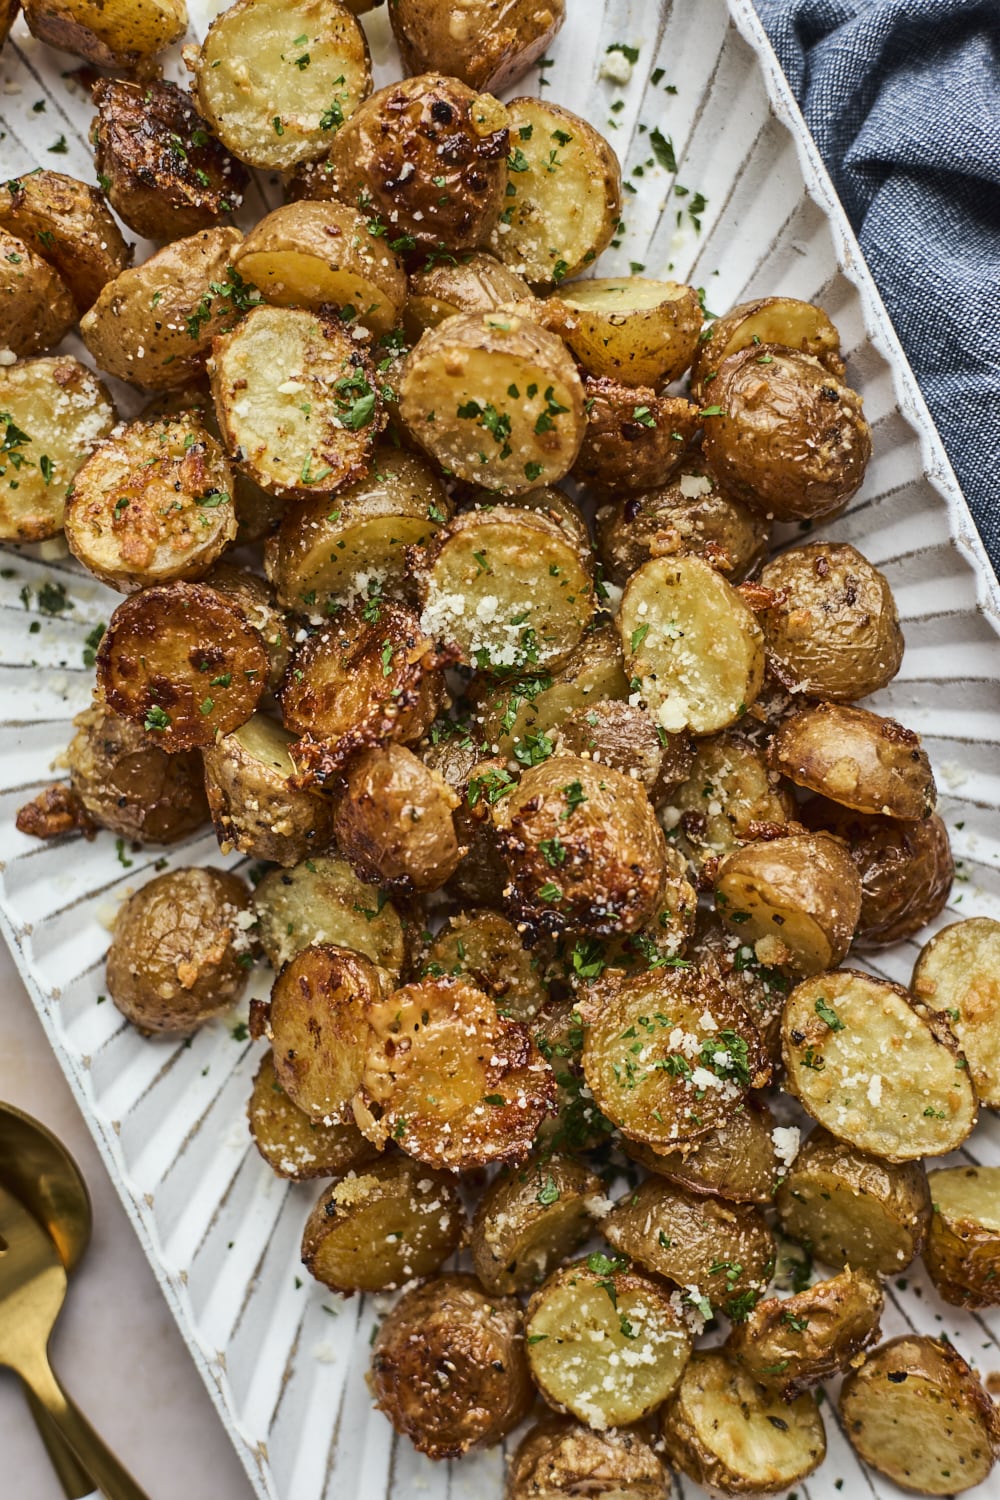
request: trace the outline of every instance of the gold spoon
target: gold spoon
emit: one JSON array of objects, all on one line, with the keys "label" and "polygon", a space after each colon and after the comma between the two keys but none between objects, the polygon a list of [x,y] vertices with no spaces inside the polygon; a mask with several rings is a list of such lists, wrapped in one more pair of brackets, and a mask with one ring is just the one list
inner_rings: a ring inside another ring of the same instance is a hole
[{"label": "gold spoon", "polygon": [[[76,1268],[91,1240],[92,1214],[88,1191],[76,1163],[59,1140],[38,1121],[10,1105],[0,1104],[0,1185],[8,1187],[48,1230],[68,1274]],[[91,1476],[84,1470],[33,1393],[25,1391],[40,1436],[68,1500],[97,1500]]]}]

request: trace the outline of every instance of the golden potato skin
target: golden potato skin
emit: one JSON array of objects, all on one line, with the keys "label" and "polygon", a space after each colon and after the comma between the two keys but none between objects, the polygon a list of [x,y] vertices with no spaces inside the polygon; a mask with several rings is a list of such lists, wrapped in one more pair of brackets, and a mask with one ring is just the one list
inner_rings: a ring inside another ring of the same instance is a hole
[{"label": "golden potato skin", "polygon": [[860,487],[871,452],[871,432],[861,410],[861,398],[812,356],[791,352],[778,345],[753,345],[725,359],[709,392],[712,405],[704,409],[704,458],[725,488],[774,519],[782,521],[818,520],[839,510]]},{"label": "golden potato skin", "polygon": [[70,290],[80,314],[92,306],[104,286],[129,265],[133,248],[126,244],[98,189],[61,173],[42,170],[0,184],[0,226],[21,239],[54,267]]},{"label": "golden potato skin", "polygon": [[462,8],[451,25],[435,0],[397,0],[388,12],[404,68],[409,73],[424,73],[433,67],[468,84],[473,89],[498,93],[516,81],[544,54],[565,20],[565,0],[473,0]]},{"label": "golden potato skin", "polygon": [[800,711],[784,721],[771,740],[768,756],[771,766],[802,787],[858,812],[912,820],[927,818],[935,811],[936,788],[930,762],[917,734],[893,720],[864,709],[826,702]]},{"label": "golden potato skin", "polygon": [[697,409],[683,397],[659,396],[651,387],[627,385],[608,377],[587,377],[583,384],[587,422],[582,444],[573,466],[573,477],[601,492],[644,491],[668,482],[684,460],[685,450],[697,430]]},{"label": "golden potato skin", "polygon": [[818,1282],[787,1299],[770,1298],[757,1304],[746,1320],[732,1330],[725,1344],[726,1352],[763,1385],[779,1390],[786,1400],[859,1362],[859,1354],[879,1337],[884,1297],[879,1279],[869,1271],[847,1268],[830,1280]]},{"label": "golden potato skin", "polygon": [[332,839],[333,808],[329,800],[296,785],[296,769],[288,750],[293,737],[267,715],[256,713],[242,725],[203,748],[205,787],[216,836],[224,853],[236,849],[255,858],[289,866],[327,847]]},{"label": "golden potato skin", "polygon": [[143,63],[183,35],[189,21],[184,0],[134,0],[127,6],[104,5],[95,0],[26,0],[22,0],[24,16],[34,36],[54,47],[72,53],[101,68],[133,68]]},{"label": "golden potato skin", "polygon": [[397,1431],[410,1439],[418,1450],[436,1459],[459,1457],[472,1448],[487,1446],[500,1440],[526,1416],[534,1398],[523,1344],[521,1312],[515,1300],[486,1297],[472,1276],[456,1274],[433,1279],[406,1293],[382,1322],[374,1342],[371,1367],[373,1391],[378,1405]]},{"label": "golden potato skin", "polygon": [[499,913],[486,908],[467,910],[453,914],[427,949],[421,968],[421,977],[466,976],[480,989],[494,999],[501,1014],[517,1021],[530,1021],[548,999],[542,958],[526,949],[515,926]]},{"label": "golden potato skin", "polygon": [[638,275],[625,278],[598,278],[568,284],[550,299],[553,315],[559,319],[558,328],[589,375],[622,381],[632,386],[663,386],[679,378],[688,367],[697,346],[703,317],[696,289],[670,281],[656,281]]},{"label": "golden potato skin", "polygon": [[434,327],[447,317],[463,312],[489,312],[519,304],[531,308],[533,294],[525,281],[493,256],[480,250],[461,257],[454,265],[448,261],[434,262],[411,273],[408,280],[408,291],[403,323],[415,341],[426,328]]},{"label": "golden potato skin", "polygon": [[684,735],[669,735],[653,723],[649,715],[641,709],[626,702],[607,700],[574,710],[560,725],[555,738],[556,752],[561,755],[574,755],[608,767],[639,782],[653,801],[662,800],[666,788],[675,785],[684,775],[692,753],[690,740]]},{"label": "golden potato skin", "polygon": [[[278,608],[273,594],[266,581],[245,569],[223,561],[215,566],[205,580],[212,589],[237,607],[260,636],[268,658],[268,689],[276,690],[282,679],[291,651],[291,623],[288,616]],[[236,482],[234,495],[239,520],[240,481]],[[238,535],[237,546],[244,539]]]},{"label": "golden potato skin", "polygon": [[691,372],[692,400],[713,401],[712,385],[725,358],[751,345],[773,344],[813,356],[834,375],[843,379],[844,365],[840,355],[840,339],[837,330],[826,313],[818,306],[788,297],[763,297],[739,304],[722,316],[708,323],[702,335]]},{"label": "golden potato skin", "polygon": [[784,1170],[775,1152],[772,1133],[776,1123],[767,1106],[752,1096],[747,1096],[714,1131],[674,1150],[654,1149],[639,1142],[624,1140],[623,1149],[649,1171],[679,1185],[690,1193],[711,1194],[729,1202],[762,1205],[770,1202]]},{"label": "golden potato skin", "polygon": [[971,1076],[982,1102],[992,1108],[1000,1107],[1000,1033],[998,1027],[1000,992],[997,981],[997,955],[1000,951],[1000,923],[989,917],[976,917],[944,927],[923,946],[914,968],[910,987],[922,1013],[931,1015],[950,1026],[965,1056]]},{"label": "golden potato skin", "polygon": [[597,1433],[570,1418],[550,1415],[535,1424],[523,1437],[510,1462],[505,1500],[554,1500],[558,1497],[616,1500],[668,1500],[670,1481],[659,1458],[640,1433],[629,1429]]},{"label": "golden potato skin", "polygon": [[143,1033],[189,1034],[238,1001],[245,987],[250,959],[246,938],[237,918],[249,907],[249,891],[236,875],[214,869],[189,868],[169,871],[154,878],[130,897],[119,910],[107,959],[107,988],[117,1008]]},{"label": "golden potato skin", "polygon": [[697,741],[686,779],[672,790],[663,817],[679,847],[704,878],[710,875],[716,861],[752,838],[765,825],[771,837],[786,826],[796,812],[793,798],[776,773],[769,771],[764,757],[735,729]]},{"label": "golden potato skin", "polygon": [[473,249],[484,241],[503,208],[508,144],[507,110],[492,95],[476,93],[459,80],[432,71],[385,87],[368,98],[339,130],[331,146],[329,159],[336,196],[386,224],[389,243],[403,236],[418,246],[456,251]]},{"label": "golden potato skin", "polygon": [[168,845],[190,836],[206,823],[209,815],[200,756],[194,751],[168,754],[136,724],[115,714],[97,698],[91,706],[73,719],[77,731],[66,750],[71,786],[92,821],[130,841]]},{"label": "golden potato skin", "polygon": [[470,1247],[475,1272],[486,1291],[502,1295],[533,1290],[555,1266],[574,1253],[593,1228],[591,1207],[604,1196],[602,1180],[584,1164],[545,1151],[499,1174],[480,1199],[472,1222]]},{"label": "golden potato skin", "polygon": [[0,346],[22,357],[41,353],[57,344],[77,320],[76,306],[66,284],[55,269],[16,235],[0,229]]},{"label": "golden potato skin", "polygon": [[345,770],[343,791],[334,818],[334,839],[360,878],[403,892],[437,890],[455,873],[463,852],[456,835],[453,815],[459,800],[439,775],[428,770],[409,749],[389,742],[378,748],[360,751]]},{"label": "golden potato skin", "polygon": [[376,1158],[377,1152],[352,1121],[324,1123],[312,1120],[293,1103],[276,1078],[272,1051],[264,1052],[254,1080],[247,1110],[250,1133],[261,1156],[279,1177],[299,1181],[328,1176],[339,1176],[362,1168]]},{"label": "golden potato skin", "polygon": [[996,1306],[1000,1301],[1000,1167],[958,1166],[929,1173],[928,1179],[933,1210],[924,1256],[925,1265],[938,1293],[950,1304],[972,1308]]},{"label": "golden potato skin", "polygon": [[389,987],[396,982],[409,955],[408,931],[396,909],[377,888],[359,881],[344,859],[322,854],[305,859],[291,868],[270,870],[256,886],[252,900],[257,919],[256,935],[272,967],[278,971],[304,948],[323,940],[362,953],[385,974]]}]

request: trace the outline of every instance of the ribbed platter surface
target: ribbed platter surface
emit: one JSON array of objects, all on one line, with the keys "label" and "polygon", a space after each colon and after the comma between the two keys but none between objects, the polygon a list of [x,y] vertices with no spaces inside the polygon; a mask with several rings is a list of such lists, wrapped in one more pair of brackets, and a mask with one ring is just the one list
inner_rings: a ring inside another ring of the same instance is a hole
[{"label": "ribbed platter surface", "polygon": [[[372,1406],[362,1377],[378,1310],[369,1298],[342,1301],[299,1276],[299,1237],[316,1189],[278,1182],[251,1146],[243,1114],[257,1053],[230,1018],[181,1045],[141,1040],[102,997],[107,925],[119,900],[165,863],[158,851],[132,855],[104,834],[93,843],[38,844],[14,831],[15,809],[57,772],[52,763],[70,737],[70,719],[89,699],[91,673],[82,664],[87,634],[118,601],[49,544],[0,558],[0,918],[46,1029],[257,1494],[270,1500],[445,1500],[500,1500],[503,1453],[435,1467],[397,1440]],[[627,271],[630,262],[704,286],[708,305],[718,311],[753,293],[787,293],[821,302],[841,329],[851,383],[863,391],[876,451],[862,493],[830,533],[853,542],[886,572],[896,593],[908,643],[901,674],[872,704],[920,731],[934,761],[959,870],[950,904],[935,926],[977,913],[1000,916],[1000,605],[992,575],[928,414],[748,0],[569,0],[571,16],[546,65],[517,86],[517,92],[544,91],[609,134],[631,184],[621,245],[601,258],[601,274]],[[81,86],[60,76],[77,63],[34,42],[19,24],[0,57],[0,171],[4,178],[41,164],[94,180],[86,134],[92,110]],[[948,1336],[984,1375],[1000,1369],[1000,1319],[945,1310],[918,1267],[889,1290],[884,1336],[914,1328]],[[799,1491],[802,1500],[899,1493],[857,1465],[827,1402],[828,1461]],[[365,17],[380,85],[398,74],[384,9]],[[609,45],[618,40],[640,48],[630,81],[621,87],[600,76]],[[1000,1164],[1000,1126],[985,1115],[962,1157]],[[222,861],[211,835],[167,853],[167,866]],[[907,943],[878,957],[875,971],[906,982],[917,948]],[[646,165],[654,125],[674,142],[678,174]],[[697,231],[681,200],[670,192],[675,179],[706,199]],[[54,616],[39,609],[38,588],[63,583],[69,606]],[[249,198],[251,220],[276,199],[275,184],[263,180]],[[215,11],[194,5],[195,31],[202,32]],[[982,1500],[997,1494],[995,1478],[971,1494]],[[689,1481],[676,1481],[677,1495],[699,1494]],[[270,975],[260,970],[254,992],[265,993]],[[61,135],[66,154],[48,154]],[[175,56],[167,74],[183,76]]]}]

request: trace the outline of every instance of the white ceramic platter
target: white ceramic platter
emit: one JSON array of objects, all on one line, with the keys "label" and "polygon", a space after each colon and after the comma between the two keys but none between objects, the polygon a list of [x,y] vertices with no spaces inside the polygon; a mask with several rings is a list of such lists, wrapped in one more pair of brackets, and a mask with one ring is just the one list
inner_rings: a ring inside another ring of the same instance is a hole
[{"label": "white ceramic platter", "polygon": [[[269,1500],[500,1499],[502,1452],[437,1467],[397,1440],[370,1402],[363,1377],[377,1311],[368,1298],[342,1302],[299,1275],[300,1228],[318,1189],[275,1180],[250,1143],[243,1113],[258,1050],[220,1023],[183,1045],[142,1040],[103,999],[103,960],[116,903],[165,863],[157,851],[131,855],[111,838],[42,845],[14,831],[15,810],[47,780],[91,689],[82,654],[87,635],[118,600],[74,567],[56,545],[0,557],[0,919],[36,1006],[187,1342],[259,1496]],[[858,248],[749,0],[569,0],[570,18],[546,65],[518,84],[582,113],[611,138],[635,193],[626,194],[627,232],[599,263],[602,275],[627,270],[630,262],[704,286],[708,305],[718,312],[754,293],[786,293],[821,302],[841,329],[851,382],[862,391],[874,432],[874,455],[864,489],[831,533],[855,543],[890,577],[903,619],[908,646],[900,676],[873,704],[921,732],[933,758],[960,871],[949,906],[935,926],[978,912],[1000,916],[1000,645],[1000,596],[966,507]],[[35,43],[19,24],[0,61],[0,176],[46,165],[94,180],[86,133],[92,111],[81,87],[60,76],[77,61]],[[1000,1371],[1000,1317],[959,1314],[939,1302],[918,1267],[888,1290],[885,1336],[913,1328],[949,1336],[984,1376]],[[827,1402],[828,1462],[799,1489],[801,1500],[899,1493],[857,1465]],[[399,75],[384,9],[365,17],[380,85]],[[674,177],[649,161],[652,127],[672,138],[685,197],[673,194]],[[630,80],[621,86],[600,75],[613,41],[640,49]],[[1000,1127],[986,1116],[962,1158],[1000,1163]],[[221,860],[210,835],[167,853],[169,866]],[[916,948],[907,943],[878,957],[877,972],[907,982]],[[39,586],[64,584],[70,606],[53,616],[39,608]],[[276,198],[273,183],[250,195],[250,219]],[[697,230],[688,209],[696,191],[706,199]],[[998,1496],[996,1476],[974,1496]],[[681,1479],[675,1493],[692,1497],[697,1488]],[[212,18],[195,5],[196,32]],[[254,988],[264,994],[270,975],[261,971]]]}]

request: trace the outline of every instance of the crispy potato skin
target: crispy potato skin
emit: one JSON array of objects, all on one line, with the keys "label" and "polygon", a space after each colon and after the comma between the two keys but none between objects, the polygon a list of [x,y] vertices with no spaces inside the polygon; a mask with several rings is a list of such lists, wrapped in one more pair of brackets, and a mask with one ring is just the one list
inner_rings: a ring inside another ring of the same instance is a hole
[{"label": "crispy potato skin", "polygon": [[602,1180],[584,1165],[567,1157],[544,1153],[498,1175],[480,1200],[472,1222],[470,1245],[474,1270],[485,1290],[499,1295],[531,1291],[559,1263],[572,1254],[592,1229],[591,1204],[603,1194]]},{"label": "crispy potato skin", "polygon": [[56,269],[15,235],[0,228],[0,346],[22,357],[40,353],[58,343],[76,321],[77,309],[68,288]]},{"label": "crispy potato skin", "polygon": [[692,1193],[713,1195],[729,1202],[762,1205],[771,1202],[782,1170],[775,1151],[772,1137],[775,1121],[766,1105],[749,1095],[714,1132],[673,1150],[656,1150],[639,1142],[625,1140],[625,1152],[655,1175],[663,1177]]},{"label": "crispy potato skin", "polygon": [[686,448],[698,428],[697,409],[683,397],[658,396],[652,388],[642,385],[633,387],[608,377],[588,377],[584,383],[587,422],[582,444],[572,470],[576,479],[602,492],[645,491],[668,482],[684,460]]},{"label": "crispy potato skin", "polygon": [[93,822],[131,841],[168,845],[188,837],[208,821],[209,811],[204,789],[201,760],[196,751],[168,754],[136,724],[118,716],[97,700],[73,720],[76,732],[67,749],[71,788]]},{"label": "crispy potato skin", "polygon": [[313,1121],[293,1103],[277,1080],[272,1053],[269,1049],[263,1056],[255,1077],[247,1109],[250,1133],[261,1156],[279,1177],[300,1181],[318,1177],[339,1176],[363,1168],[377,1157],[376,1148],[365,1139],[353,1121],[325,1123]]},{"label": "crispy potato skin", "polygon": [[438,890],[454,873],[464,852],[456,836],[453,814],[459,800],[439,775],[428,770],[412,751],[391,742],[377,748],[359,751],[344,772],[344,790],[336,809],[334,824],[335,840],[360,878],[403,892]]},{"label": "crispy potato skin", "polygon": [[[291,651],[291,621],[277,605],[273,593],[266,582],[257,575],[232,564],[220,562],[204,580],[212,589],[239,608],[249,623],[260,635],[268,657],[268,688],[275,691],[281,682]],[[236,482],[236,497],[238,514],[240,483]],[[237,545],[243,539],[238,536]]]},{"label": "crispy potato skin", "polygon": [[844,1381],[839,1398],[840,1415],[851,1444],[862,1459],[905,1489],[924,1495],[952,1495],[986,1479],[1000,1451],[1000,1419],[994,1404],[964,1359],[951,1344],[924,1336],[902,1336],[880,1346]]},{"label": "crispy potato skin", "polygon": [[754,837],[755,826],[768,825],[771,832],[784,828],[795,813],[795,803],[788,789],[782,785],[777,773],[769,772],[764,756],[749,745],[738,729],[698,740],[685,781],[671,791],[668,809],[663,812],[665,826],[673,823],[673,835],[697,872],[709,875],[714,862]]},{"label": "crispy potato skin", "polygon": [[80,314],[92,306],[104,286],[129,265],[133,248],[126,244],[98,189],[61,173],[44,170],[6,181],[0,188],[0,226],[19,238],[54,267],[68,287]]},{"label": "crispy potato skin", "polygon": [[135,0],[127,7],[104,6],[96,0],[22,0],[24,16],[33,35],[52,46],[74,54],[101,68],[133,68],[155,55],[183,35],[188,23],[185,0]]},{"label": "crispy potato skin", "polygon": [[835,327],[822,308],[793,298],[765,297],[742,303],[707,325],[691,369],[692,398],[704,403],[715,399],[712,386],[724,359],[751,344],[775,344],[815,357],[832,374],[843,380],[844,365],[840,355],[840,337]]},{"label": "crispy potato skin", "polygon": [[1000,1303],[1000,1168],[961,1166],[929,1173],[929,1184],[933,1210],[924,1257],[925,1265],[938,1293],[950,1304],[972,1308],[991,1307]]},{"label": "crispy potato skin", "polygon": [[746,1320],[732,1330],[725,1344],[726,1352],[762,1384],[778,1390],[787,1401],[810,1387],[858,1363],[862,1351],[878,1339],[884,1298],[879,1279],[868,1271],[847,1268],[836,1277],[816,1284],[787,1299],[770,1298],[757,1304]]},{"label": "crispy potato skin", "polygon": [[922,949],[913,971],[910,987],[922,1011],[948,1023],[967,1059],[970,1073],[982,1102],[992,1108],[1000,1107],[1000,1036],[997,1022],[1000,1000],[997,979],[997,956],[1000,951],[1000,924],[988,917],[977,917],[942,928]]},{"label": "crispy potato skin", "polygon": [[627,1430],[598,1433],[569,1418],[551,1415],[536,1423],[523,1437],[510,1462],[505,1500],[552,1500],[555,1496],[576,1497],[628,1496],[628,1500],[668,1500],[671,1483],[658,1456],[638,1432]]},{"label": "crispy potato skin", "polygon": [[477,250],[451,264],[447,261],[430,264],[411,273],[408,280],[408,291],[403,323],[415,341],[425,329],[436,326],[447,317],[464,312],[492,312],[504,307],[522,306],[525,310],[533,310],[533,294],[525,281],[493,256]]},{"label": "crispy potato skin", "polygon": [[778,521],[821,519],[839,510],[860,487],[871,452],[871,431],[861,411],[861,398],[812,356],[791,352],[778,345],[754,345],[724,359],[710,391],[712,405],[705,419],[703,450],[706,461],[725,488]]},{"label": "crispy potato skin", "polygon": [[515,1427],[529,1411],[534,1396],[523,1345],[521,1312],[514,1299],[487,1298],[470,1275],[451,1275],[433,1279],[406,1293],[383,1321],[376,1336],[372,1358],[372,1383],[376,1402],[398,1432],[410,1438],[417,1450],[437,1459],[458,1457],[472,1448],[494,1444]]},{"label": "crispy potato skin", "polygon": [[189,868],[170,871],[154,878],[128,899],[119,910],[107,962],[107,985],[116,1007],[144,1034],[188,1034],[238,1001],[246,985],[247,969],[239,961],[248,949],[236,918],[248,909],[249,892],[238,876],[214,869]]},{"label": "crispy potato skin", "polygon": [[264,714],[254,714],[247,722],[203,749],[206,794],[217,837],[224,854],[234,849],[257,858],[289,866],[328,846],[332,837],[333,807],[328,800],[296,784],[296,768],[287,750],[292,737]]},{"label": "crispy potato skin", "polygon": [[[448,885],[462,900],[499,908],[503,903],[503,892],[507,883],[506,867],[502,859],[490,812],[493,798],[502,793],[513,781],[502,760],[483,757],[480,752],[471,766],[464,770],[442,763],[440,773],[456,795],[457,803],[453,813],[455,833],[462,854]],[[437,759],[424,750],[423,757],[430,770],[437,770]]]},{"label": "crispy potato skin", "polygon": [[503,1014],[517,1021],[530,1021],[546,1002],[548,994],[544,979],[542,960],[524,947],[516,927],[498,912],[484,908],[455,913],[427,949],[422,966],[422,977],[467,977],[481,990],[492,997]]},{"label": "crispy potato skin", "polygon": [[769,749],[769,764],[795,783],[855,811],[911,820],[930,817],[935,808],[936,789],[931,765],[917,735],[894,720],[845,704],[824,703],[804,709],[785,720],[773,737]]},{"label": "crispy potato skin", "polygon": [[643,387],[665,385],[680,377],[688,367],[698,343],[702,317],[696,289],[671,282],[659,282],[637,276],[626,278],[607,278],[571,283],[550,299],[552,311],[567,342],[589,374]]},{"label": "crispy potato skin", "polygon": [[556,753],[589,759],[595,764],[609,767],[639,782],[651,799],[681,779],[692,752],[688,736],[659,734],[648,713],[626,702],[606,700],[589,707],[578,708],[563,721],[556,736]]},{"label": "crispy potato skin", "polygon": [[475,0],[463,7],[454,24],[449,24],[436,0],[397,0],[388,13],[405,71],[414,74],[424,73],[433,67],[475,89],[497,93],[514,83],[545,53],[565,19],[565,0]]}]

